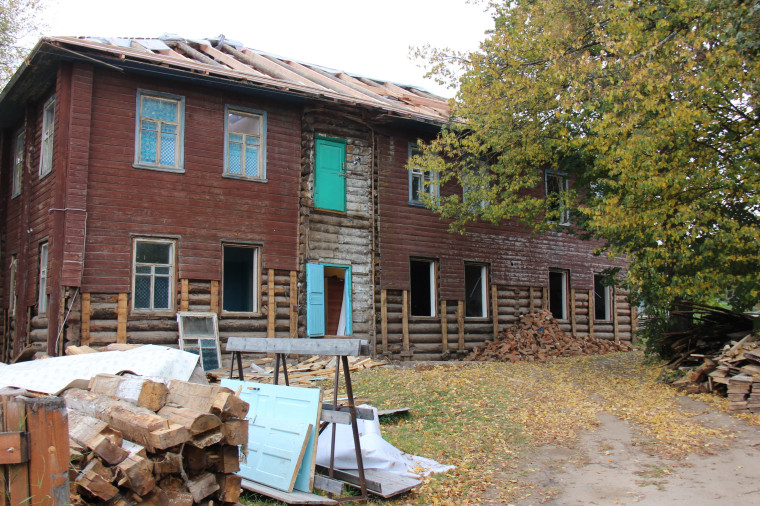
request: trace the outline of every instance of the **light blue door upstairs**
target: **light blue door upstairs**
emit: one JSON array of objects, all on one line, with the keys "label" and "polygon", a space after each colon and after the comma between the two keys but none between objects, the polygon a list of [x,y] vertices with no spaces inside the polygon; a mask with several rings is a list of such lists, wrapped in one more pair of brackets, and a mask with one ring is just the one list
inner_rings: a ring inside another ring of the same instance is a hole
[{"label": "light blue door upstairs", "polygon": [[346,212],[346,179],[345,166],[346,146],[344,140],[334,139],[317,139],[315,143],[315,178],[314,199],[316,208]]}]

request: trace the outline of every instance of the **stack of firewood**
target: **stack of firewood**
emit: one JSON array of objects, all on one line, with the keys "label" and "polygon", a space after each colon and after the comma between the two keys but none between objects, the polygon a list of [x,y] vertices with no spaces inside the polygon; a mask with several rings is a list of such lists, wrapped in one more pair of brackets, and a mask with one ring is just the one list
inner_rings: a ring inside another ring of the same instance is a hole
[{"label": "stack of firewood", "polygon": [[248,423],[245,419],[249,406],[228,389],[217,385],[203,385],[176,380],[102,374],[91,379],[88,390],[72,388],[62,394],[68,410],[71,462],[72,504],[154,505],[191,506],[195,504],[214,504],[235,503],[239,500],[241,479],[235,474],[239,469],[239,445],[246,445],[248,438]]},{"label": "stack of firewood", "polygon": [[573,336],[566,333],[561,329],[549,311],[544,310],[534,313],[523,315],[515,326],[499,334],[499,339],[495,341],[486,341],[485,346],[474,350],[466,359],[473,361],[507,361],[512,362],[545,360],[549,358],[607,353],[617,351],[631,351],[631,346],[625,343],[617,343],[606,340],[594,339],[587,336]]}]

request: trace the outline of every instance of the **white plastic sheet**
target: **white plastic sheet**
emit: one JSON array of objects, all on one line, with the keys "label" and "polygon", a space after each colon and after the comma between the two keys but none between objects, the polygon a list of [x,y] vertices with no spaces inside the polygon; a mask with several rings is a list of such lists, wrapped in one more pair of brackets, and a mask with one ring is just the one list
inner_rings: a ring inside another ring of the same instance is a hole
[{"label": "white plastic sheet", "polygon": [[[363,464],[365,469],[378,469],[409,477],[417,478],[434,473],[442,473],[451,470],[454,466],[441,464],[431,459],[408,454],[396,448],[382,438],[377,410],[373,407],[366,405],[360,407],[371,408],[374,413],[374,420],[358,420],[358,425]],[[352,470],[358,468],[356,458],[351,425],[336,424],[336,437],[334,466],[338,469]],[[319,437],[318,442],[316,463],[326,467],[330,465],[330,449],[332,437],[332,427],[328,425]]]}]

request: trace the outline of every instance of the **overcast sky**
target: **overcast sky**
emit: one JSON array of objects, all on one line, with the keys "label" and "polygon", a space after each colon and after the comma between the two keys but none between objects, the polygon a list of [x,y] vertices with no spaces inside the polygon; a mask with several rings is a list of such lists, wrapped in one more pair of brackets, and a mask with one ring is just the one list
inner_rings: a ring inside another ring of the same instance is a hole
[{"label": "overcast sky", "polygon": [[492,24],[482,5],[469,4],[464,0],[232,0],[213,1],[187,0],[183,1],[135,0],[120,2],[105,0],[48,0],[49,5],[44,15],[47,35],[77,35],[115,37],[158,37],[165,33],[175,33],[185,38],[210,38],[222,34],[251,48],[352,73],[400,83],[416,85],[443,96],[453,96],[453,91],[437,86],[432,80],[424,78],[424,69],[409,58],[410,46],[415,47],[428,43],[434,47],[447,47],[464,51],[474,50]]}]

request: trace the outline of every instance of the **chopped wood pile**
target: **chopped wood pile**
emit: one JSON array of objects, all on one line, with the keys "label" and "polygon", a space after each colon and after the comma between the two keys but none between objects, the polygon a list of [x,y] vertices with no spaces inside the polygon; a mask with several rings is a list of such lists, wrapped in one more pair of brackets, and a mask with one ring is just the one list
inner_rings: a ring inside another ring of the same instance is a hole
[{"label": "chopped wood pile", "polygon": [[248,404],[229,389],[218,385],[205,385],[161,378],[100,374],[91,379],[88,390],[72,388],[62,394],[68,410],[71,464],[72,504],[147,505],[191,506],[195,504],[214,504],[237,503],[241,490],[241,478],[235,474],[239,469],[239,445],[248,443]]},{"label": "chopped wood pile", "polygon": [[481,348],[477,348],[464,360],[475,361],[507,361],[511,362],[526,361],[531,362],[545,360],[550,358],[608,353],[618,351],[631,351],[631,346],[626,343],[617,343],[608,340],[596,339],[586,336],[573,336],[564,332],[559,326],[550,312],[545,309],[534,313],[523,315],[515,326],[499,334],[499,339],[495,341],[486,341],[485,346]]}]

